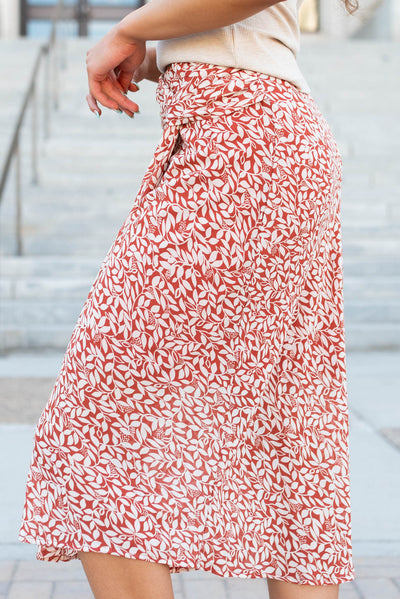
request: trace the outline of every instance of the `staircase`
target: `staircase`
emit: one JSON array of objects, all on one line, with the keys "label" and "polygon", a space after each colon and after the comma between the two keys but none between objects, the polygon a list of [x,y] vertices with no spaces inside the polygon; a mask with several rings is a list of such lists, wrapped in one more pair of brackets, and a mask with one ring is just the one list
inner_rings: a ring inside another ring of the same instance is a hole
[{"label": "staircase", "polygon": [[[60,74],[60,110],[53,115],[51,137],[40,145],[40,186],[31,185],[29,178],[29,121],[24,136],[22,163],[24,176],[23,193],[24,257],[14,257],[12,184],[0,210],[1,253],[0,268],[1,334],[4,351],[27,349],[65,349],[77,318],[101,263],[126,217],[161,133],[159,114],[154,96],[155,83],[143,82],[136,97],[141,113],[133,119],[105,110],[100,120],[92,115],[86,105],[85,52],[93,43],[85,39],[67,39],[67,69]],[[342,223],[344,258],[345,318],[348,349],[400,349],[400,180],[398,176],[400,152],[400,80],[394,75],[400,71],[400,44],[360,41],[333,43],[315,38],[304,38],[300,63],[313,91],[313,95],[331,126],[341,149],[344,163],[342,202]],[[10,100],[0,95],[0,107]],[[1,60],[0,75],[5,67]]]},{"label": "staircase", "polygon": [[310,83],[315,98],[335,134],[343,157],[342,218],[345,317],[347,349],[394,349],[400,347],[400,179],[399,175],[400,143],[400,80],[397,75],[400,71],[400,43],[369,41],[323,41],[304,38],[299,62]]},{"label": "staircase", "polygon": [[97,271],[119,228],[125,220],[145,170],[150,161],[161,134],[160,120],[154,95],[155,83],[143,82],[137,100],[140,106],[141,114],[132,119],[108,110],[98,120],[88,109],[85,98],[87,87],[85,64],[86,50],[95,42],[76,38],[67,40],[66,51],[67,70],[60,72],[60,108],[51,116],[51,137],[41,142],[39,165],[39,186],[30,185],[29,142],[29,119],[22,149],[23,194],[23,223],[24,257],[13,256],[15,245],[13,229],[14,213],[12,184],[0,210],[1,258],[0,262],[1,330],[4,350],[44,348],[60,349],[65,347]]}]

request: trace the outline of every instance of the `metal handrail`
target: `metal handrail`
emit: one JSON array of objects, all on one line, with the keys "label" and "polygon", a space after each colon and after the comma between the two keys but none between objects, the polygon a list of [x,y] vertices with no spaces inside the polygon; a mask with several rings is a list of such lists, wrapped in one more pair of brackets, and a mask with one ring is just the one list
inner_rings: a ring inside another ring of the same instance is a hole
[{"label": "metal handrail", "polygon": [[[61,18],[65,0],[58,0],[53,12],[51,30],[48,40],[39,49],[31,75],[15,125],[1,173],[0,184],[0,206],[4,191],[14,159],[15,161],[15,185],[16,219],[15,227],[16,239],[16,255],[23,255],[22,243],[21,194],[20,144],[20,132],[29,104],[32,103],[31,157],[32,183],[37,184],[38,180],[37,161],[37,77],[43,58],[47,57],[45,76],[45,89],[43,106],[44,114],[44,136],[48,137],[50,133],[50,112],[49,107],[50,95],[52,96],[54,109],[58,107],[58,76],[57,63],[53,60],[53,68],[51,73],[50,62],[51,52],[55,57],[56,35],[57,23]],[[52,83],[52,91],[49,90]]]}]

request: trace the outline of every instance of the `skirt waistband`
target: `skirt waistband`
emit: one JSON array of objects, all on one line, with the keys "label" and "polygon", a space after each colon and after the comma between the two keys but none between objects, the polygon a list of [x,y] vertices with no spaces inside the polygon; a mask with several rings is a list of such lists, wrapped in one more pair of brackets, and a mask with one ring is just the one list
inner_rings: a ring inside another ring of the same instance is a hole
[{"label": "skirt waistband", "polygon": [[264,100],[268,97],[275,98],[281,101],[296,102],[300,96],[303,101],[305,94],[288,81],[253,71],[231,67],[226,67],[204,63],[184,62],[182,63],[172,63],[160,77],[157,87],[156,96],[160,107],[163,126],[172,120],[178,125],[209,116],[214,117],[237,110]]}]

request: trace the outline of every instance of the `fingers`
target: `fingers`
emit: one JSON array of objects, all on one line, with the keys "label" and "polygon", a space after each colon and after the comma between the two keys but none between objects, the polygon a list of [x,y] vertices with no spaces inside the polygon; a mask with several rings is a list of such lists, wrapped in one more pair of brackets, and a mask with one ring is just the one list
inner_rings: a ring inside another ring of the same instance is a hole
[{"label": "fingers", "polygon": [[101,104],[113,109],[122,109],[123,111],[136,112],[138,109],[138,105],[125,96],[120,86],[115,85],[109,80],[105,80],[101,83],[94,83],[92,93]]},{"label": "fingers", "polygon": [[132,77],[130,73],[126,71],[118,72],[118,76],[117,81],[120,86],[122,91],[126,94],[128,90],[129,92]]},{"label": "fingers", "polygon": [[116,84],[120,86],[122,92],[125,94],[129,91],[135,92],[140,89],[138,83],[136,83],[136,80],[141,80],[136,76],[138,69],[132,74],[131,72],[123,71],[116,73],[117,77]]},{"label": "fingers", "polygon": [[95,99],[91,94],[87,94],[86,97],[87,103],[89,107],[89,109],[99,117],[100,117],[101,113],[101,109],[99,108]]},{"label": "fingers", "polygon": [[92,81],[89,87],[90,92],[86,97],[89,108],[94,112],[98,111],[101,115],[101,112],[98,107],[98,103],[108,108],[113,110],[125,112],[128,116],[132,117],[139,109],[138,105],[130,100],[124,93],[120,85],[110,79],[107,79],[100,82]]}]

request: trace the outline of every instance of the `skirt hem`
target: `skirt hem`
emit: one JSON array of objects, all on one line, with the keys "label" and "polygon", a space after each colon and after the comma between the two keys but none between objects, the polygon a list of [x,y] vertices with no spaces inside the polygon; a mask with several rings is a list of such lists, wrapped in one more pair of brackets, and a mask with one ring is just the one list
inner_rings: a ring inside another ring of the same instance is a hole
[{"label": "skirt hem", "polygon": [[354,567],[350,564],[348,568],[343,568],[342,572],[324,576],[321,572],[319,581],[309,579],[305,573],[281,574],[273,570],[272,566],[262,569],[252,568],[239,572],[240,568],[235,569],[218,566],[214,563],[199,562],[185,563],[184,559],[180,561],[151,557],[145,551],[137,549],[140,557],[135,557],[130,554],[111,547],[105,552],[85,544],[79,549],[67,545],[59,546],[42,544],[29,535],[23,537],[20,533],[18,540],[25,543],[37,545],[36,559],[49,562],[65,562],[81,558],[77,555],[79,551],[87,552],[104,553],[117,556],[163,564],[169,566],[170,574],[191,571],[204,571],[225,578],[235,578],[254,579],[261,578],[278,580],[291,583],[317,586],[349,582],[355,579]]}]

